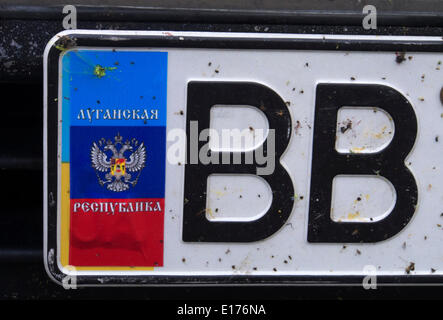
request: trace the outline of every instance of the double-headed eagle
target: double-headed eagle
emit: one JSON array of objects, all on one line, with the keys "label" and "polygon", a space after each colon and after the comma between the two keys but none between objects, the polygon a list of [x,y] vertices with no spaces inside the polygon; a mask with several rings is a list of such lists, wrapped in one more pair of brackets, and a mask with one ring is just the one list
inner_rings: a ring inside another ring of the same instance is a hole
[{"label": "double-headed eagle", "polygon": [[[102,138],[97,142],[93,142],[90,154],[92,167],[96,170],[96,175],[101,186],[106,186],[110,191],[119,192],[129,189],[130,185],[135,186],[142,170],[145,166],[146,156],[146,150],[143,142],[139,143],[135,138],[130,141],[121,142],[123,139],[119,133],[114,138],[115,142]],[[127,172],[138,172],[137,177],[131,181],[131,174]],[[98,173],[106,173],[103,181]],[[125,153],[133,152],[129,154],[129,160]],[[99,148],[103,146],[103,149]]]}]

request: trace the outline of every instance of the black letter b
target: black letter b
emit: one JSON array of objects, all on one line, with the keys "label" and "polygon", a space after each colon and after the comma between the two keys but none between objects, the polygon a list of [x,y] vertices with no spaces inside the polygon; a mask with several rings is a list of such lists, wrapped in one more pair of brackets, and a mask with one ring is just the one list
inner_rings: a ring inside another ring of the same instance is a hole
[{"label": "black letter b", "polygon": [[[393,236],[402,230],[408,223],[414,214],[417,201],[417,187],[414,177],[405,165],[404,160],[413,147],[417,132],[417,122],[415,114],[408,100],[404,96],[394,89],[385,85],[345,84],[319,84],[317,88],[313,148],[308,235],[308,242],[331,242],[340,243],[373,242],[381,241]],[[380,221],[364,223],[354,222],[336,222],[331,219],[332,180],[339,174],[352,175],[371,175],[378,174],[389,180],[395,188],[397,196],[395,205],[391,213]],[[375,153],[359,153],[339,154],[335,148],[337,117],[338,109],[345,107],[377,107],[386,111],[391,116],[395,126],[395,131],[393,139],[385,149]]]},{"label": "black letter b", "polygon": [[[201,82],[193,81],[188,84],[187,113],[188,158],[192,157],[190,147],[192,143],[191,138],[190,125],[191,121],[198,121],[199,131],[210,127],[210,109],[215,105],[247,105],[259,108],[265,115],[269,123],[269,129],[275,130],[275,169],[272,174],[260,176],[269,184],[272,191],[272,204],[266,213],[256,220],[246,222],[222,221],[209,221],[206,217],[207,178],[212,174],[256,174],[257,168],[261,166],[254,155],[253,164],[215,164],[187,163],[185,167],[185,181],[183,223],[183,242],[248,242],[261,240],[277,232],[284,224],[291,213],[294,201],[294,190],[291,178],[279,161],[289,142],[291,131],[291,118],[286,104],[276,92],[262,84],[249,82]],[[240,156],[243,160],[247,153],[235,154],[231,152],[220,152],[216,155],[220,160],[223,156],[227,156],[231,159],[235,156]],[[267,140],[263,144],[263,153],[267,153]],[[198,149],[200,150],[205,142],[198,141]]]}]

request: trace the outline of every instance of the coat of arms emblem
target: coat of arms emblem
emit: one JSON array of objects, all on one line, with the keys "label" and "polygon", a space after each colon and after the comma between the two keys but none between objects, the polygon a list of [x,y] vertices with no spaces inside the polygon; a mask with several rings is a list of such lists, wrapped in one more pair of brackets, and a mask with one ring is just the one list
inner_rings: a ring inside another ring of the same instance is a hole
[{"label": "coat of arms emblem", "polygon": [[[114,142],[101,138],[97,143],[93,142],[90,154],[92,166],[96,173],[98,181],[102,187],[106,186],[108,190],[116,192],[124,191],[136,185],[140,176],[142,170],[145,166],[146,156],[146,150],[143,142],[139,143],[138,139],[126,140],[124,143],[122,138],[119,133],[114,138]],[[132,176],[129,172],[137,175],[132,181]],[[106,172],[104,179],[100,176]]]}]

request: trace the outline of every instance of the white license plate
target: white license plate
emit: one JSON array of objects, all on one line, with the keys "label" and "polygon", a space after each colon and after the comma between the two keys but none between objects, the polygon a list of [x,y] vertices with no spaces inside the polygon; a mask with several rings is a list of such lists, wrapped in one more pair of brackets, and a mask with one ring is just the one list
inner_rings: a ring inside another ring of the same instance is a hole
[{"label": "white license plate", "polygon": [[443,270],[441,246],[443,242],[443,70],[442,39],[437,37],[178,32],[94,31],[62,32],[50,41],[45,51],[45,170],[44,191],[45,263],[50,276],[62,284],[91,285],[241,283],[360,283],[365,276],[375,276],[380,283],[440,283]]}]

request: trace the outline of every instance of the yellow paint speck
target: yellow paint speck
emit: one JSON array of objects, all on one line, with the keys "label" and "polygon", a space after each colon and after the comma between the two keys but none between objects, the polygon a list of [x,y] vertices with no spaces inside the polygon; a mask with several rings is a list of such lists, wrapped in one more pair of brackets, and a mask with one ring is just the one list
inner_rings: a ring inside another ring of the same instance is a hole
[{"label": "yellow paint speck", "polygon": [[358,211],[354,213],[349,213],[347,219],[349,220],[353,220],[360,217],[360,213]]},{"label": "yellow paint speck", "polygon": [[209,218],[214,219],[214,216],[211,208],[207,208],[206,211],[206,213],[211,217]]},{"label": "yellow paint speck", "polygon": [[353,147],[355,148],[351,148],[350,151],[352,153],[360,153],[365,150],[365,147]]}]

